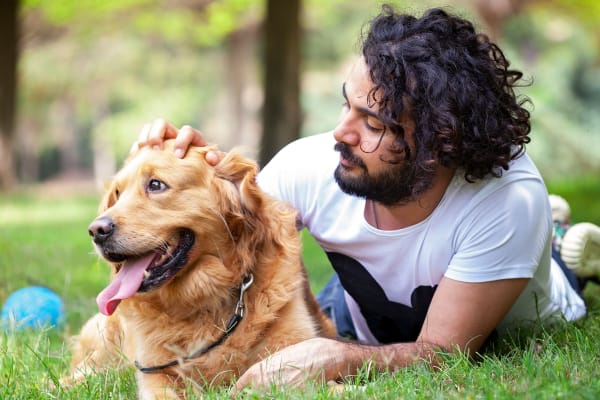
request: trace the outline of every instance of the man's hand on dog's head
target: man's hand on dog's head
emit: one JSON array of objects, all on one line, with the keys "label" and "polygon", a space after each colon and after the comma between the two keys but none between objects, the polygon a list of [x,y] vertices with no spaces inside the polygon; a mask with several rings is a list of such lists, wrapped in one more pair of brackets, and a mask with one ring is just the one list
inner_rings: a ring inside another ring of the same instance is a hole
[{"label": "man's hand on dog's head", "polygon": [[[171,139],[175,139],[174,152],[177,157],[183,158],[191,146],[206,146],[207,144],[202,132],[188,125],[183,126],[179,129],[163,119],[155,119],[152,123],[146,124],[142,127],[137,140],[133,145],[130,152],[135,152],[140,148],[146,146],[151,146],[155,148],[161,149],[165,140]],[[205,158],[207,163],[213,166],[219,163],[223,156],[222,152],[212,151],[207,151]]]}]

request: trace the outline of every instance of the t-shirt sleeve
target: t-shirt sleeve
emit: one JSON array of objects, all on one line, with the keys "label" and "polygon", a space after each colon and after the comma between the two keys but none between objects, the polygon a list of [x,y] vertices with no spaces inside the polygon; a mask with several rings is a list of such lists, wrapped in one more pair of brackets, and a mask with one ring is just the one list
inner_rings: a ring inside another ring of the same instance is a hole
[{"label": "t-shirt sleeve", "polygon": [[455,239],[456,251],[445,274],[448,278],[466,282],[482,282],[494,280],[516,278],[532,278],[545,252],[550,251],[548,246],[552,227],[547,194],[543,181],[531,177],[515,180],[488,193],[474,205],[461,223]]}]

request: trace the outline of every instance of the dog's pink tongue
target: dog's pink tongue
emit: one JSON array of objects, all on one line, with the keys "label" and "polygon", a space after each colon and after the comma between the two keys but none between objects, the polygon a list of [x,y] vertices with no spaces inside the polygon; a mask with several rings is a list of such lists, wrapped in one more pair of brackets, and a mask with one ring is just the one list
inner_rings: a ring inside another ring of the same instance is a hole
[{"label": "dog's pink tongue", "polygon": [[141,285],[145,271],[157,255],[156,253],[151,253],[140,258],[128,261],[123,265],[110,284],[97,296],[96,301],[101,313],[108,316],[113,314],[121,300],[128,298],[134,295]]}]

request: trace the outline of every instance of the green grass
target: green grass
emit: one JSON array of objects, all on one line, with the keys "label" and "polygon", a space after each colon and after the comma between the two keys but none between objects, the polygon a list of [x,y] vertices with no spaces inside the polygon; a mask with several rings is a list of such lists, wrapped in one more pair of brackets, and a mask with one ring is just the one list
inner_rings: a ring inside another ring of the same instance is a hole
[{"label": "green grass", "polygon": [[[95,215],[98,199],[95,194],[44,198],[30,193],[0,196],[0,304],[12,292],[26,285],[43,284],[61,295],[66,304],[67,321],[60,329],[12,333],[0,331],[0,399],[132,399],[136,392],[133,371],[115,372],[90,377],[83,385],[67,390],[53,388],[52,383],[67,371],[69,360],[68,340],[88,317],[96,312],[95,297],[108,280],[108,269],[93,253],[86,226]],[[373,376],[366,370],[348,384],[345,393],[332,394],[327,386],[311,383],[303,389],[277,388],[270,394],[249,390],[245,392],[245,398],[302,399],[342,398],[347,399],[430,399],[486,399],[490,398],[571,399],[594,399],[600,397],[600,350],[597,344],[600,337],[600,286],[588,285],[585,294],[590,310],[588,318],[574,323],[565,323],[550,330],[497,343],[493,349],[474,362],[459,354],[445,357],[439,371],[423,365],[416,365],[392,374],[384,373]],[[586,180],[579,188],[574,183],[550,185],[551,191],[565,196],[571,202],[576,220],[590,220],[600,224],[600,210],[592,204],[598,204],[600,182],[590,183]],[[304,233],[305,257],[314,290],[318,290],[325,284],[331,272],[323,253],[309,236]],[[214,389],[203,398],[230,399],[227,389]],[[587,204],[586,208],[580,208],[579,204]]]}]

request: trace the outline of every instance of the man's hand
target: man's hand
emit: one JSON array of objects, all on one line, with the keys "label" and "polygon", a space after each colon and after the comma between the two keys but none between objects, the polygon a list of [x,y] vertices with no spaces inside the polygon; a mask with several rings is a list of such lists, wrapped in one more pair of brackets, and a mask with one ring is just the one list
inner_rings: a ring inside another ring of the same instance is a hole
[{"label": "man's hand", "polygon": [[307,379],[323,383],[334,381],[338,382],[348,378],[356,377],[360,369],[367,365],[369,373],[390,369],[391,371],[418,362],[430,362],[435,356],[435,347],[422,343],[399,343],[387,345],[365,345],[353,342],[322,338],[314,338],[290,346],[273,354],[249,368],[237,381],[233,390],[233,395],[247,387],[268,390],[274,385],[280,385],[301,386]]},{"label": "man's hand", "polygon": [[[177,157],[183,158],[190,146],[205,146],[208,144],[205,139],[202,132],[187,125],[179,129],[163,119],[157,119],[151,123],[146,124],[142,127],[137,140],[133,145],[130,152],[136,151],[140,148],[146,146],[150,146],[154,148],[161,149],[165,140],[171,139],[175,139],[174,153]],[[205,157],[208,163],[214,166],[221,160],[222,155],[217,152],[209,151]]]},{"label": "man's hand", "polygon": [[324,338],[314,338],[290,346],[274,354],[249,368],[239,379],[236,383],[234,390],[239,391],[248,386],[255,388],[269,389],[272,385],[300,385],[307,380],[312,379],[325,382],[326,381],[339,379],[351,373],[355,373],[356,368],[352,368],[352,363],[347,363],[343,360],[352,355],[349,349],[345,348],[348,343]]}]

